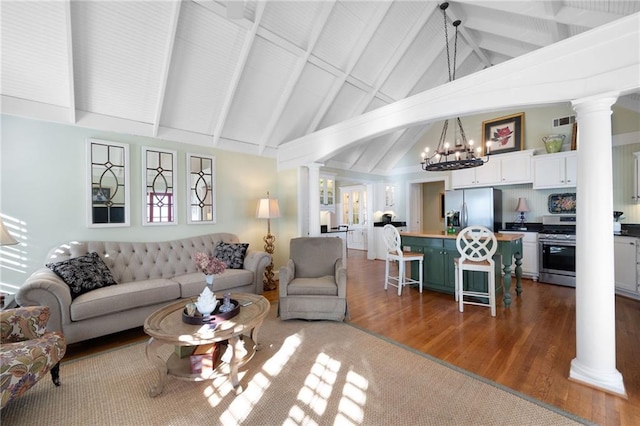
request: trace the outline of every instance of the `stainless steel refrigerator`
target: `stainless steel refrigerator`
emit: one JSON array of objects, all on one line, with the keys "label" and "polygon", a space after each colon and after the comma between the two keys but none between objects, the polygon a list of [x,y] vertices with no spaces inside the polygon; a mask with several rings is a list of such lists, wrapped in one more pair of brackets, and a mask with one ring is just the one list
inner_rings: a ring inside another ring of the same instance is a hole
[{"label": "stainless steel refrigerator", "polygon": [[496,233],[502,226],[502,194],[501,190],[493,188],[475,188],[473,189],[451,190],[445,191],[445,232],[451,223],[456,230],[456,232],[468,226],[475,225],[481,225],[486,227]]}]

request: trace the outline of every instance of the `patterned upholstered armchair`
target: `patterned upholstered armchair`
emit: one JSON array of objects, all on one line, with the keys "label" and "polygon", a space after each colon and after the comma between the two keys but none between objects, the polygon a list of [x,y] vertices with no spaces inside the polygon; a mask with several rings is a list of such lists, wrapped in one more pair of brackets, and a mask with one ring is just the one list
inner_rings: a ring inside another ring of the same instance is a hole
[{"label": "patterned upholstered armchair", "polygon": [[59,375],[59,363],[66,351],[66,341],[60,332],[45,332],[50,313],[49,308],[45,306],[30,306],[0,311],[1,344],[0,349],[0,385],[1,409],[9,402],[23,394],[50,371],[53,382],[56,386],[60,386]]}]

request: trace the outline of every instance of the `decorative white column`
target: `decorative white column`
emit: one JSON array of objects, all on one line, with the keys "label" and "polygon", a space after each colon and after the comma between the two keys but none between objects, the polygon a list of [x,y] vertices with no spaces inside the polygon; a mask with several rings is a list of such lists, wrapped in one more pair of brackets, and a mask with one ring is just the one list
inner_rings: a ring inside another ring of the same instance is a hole
[{"label": "decorative white column", "polygon": [[309,172],[308,186],[309,190],[309,236],[320,236],[320,232],[321,228],[320,223],[320,179],[319,172],[322,165],[317,163],[307,165]]},{"label": "decorative white column", "polygon": [[617,94],[608,94],[600,96],[582,99],[571,102],[577,114],[578,130],[577,190],[576,257],[576,356],[571,362],[570,379],[625,397],[626,393],[622,376],[616,369],[615,323],[614,245],[612,213],[613,203],[611,108],[617,98]]}]

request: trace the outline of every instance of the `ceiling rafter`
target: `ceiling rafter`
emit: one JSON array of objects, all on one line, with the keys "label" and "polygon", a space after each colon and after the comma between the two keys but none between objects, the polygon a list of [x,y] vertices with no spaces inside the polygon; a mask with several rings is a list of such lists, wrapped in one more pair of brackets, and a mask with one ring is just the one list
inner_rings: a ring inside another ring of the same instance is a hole
[{"label": "ceiling rafter", "polygon": [[177,0],[172,3],[172,8],[170,14],[170,27],[167,34],[166,50],[163,64],[160,76],[159,88],[154,115],[152,123],[153,127],[152,134],[155,138],[158,135],[161,119],[162,112],[168,81],[171,61],[172,59],[179,18],[182,0]]},{"label": "ceiling rafter", "polygon": [[[548,3],[555,3],[546,1],[534,2],[519,2],[499,1],[495,2],[487,1],[478,2],[477,0],[456,0],[456,3],[482,7],[500,12],[505,12],[530,18],[537,18],[569,25],[575,25],[587,28],[593,28],[624,17],[623,15],[612,13],[560,5],[554,14],[550,14],[546,8]],[[539,3],[541,7],[536,7]]]},{"label": "ceiling rafter", "polygon": [[75,124],[76,122],[75,88],[74,68],[73,57],[72,21],[71,18],[71,0],[67,0],[64,5],[65,11],[65,23],[66,27],[67,65],[69,92],[69,122]]},{"label": "ceiling rafter", "polygon": [[[377,77],[373,88],[369,91],[367,95],[358,106],[356,110],[356,115],[362,114],[370,104],[374,98],[382,94],[381,89],[393,71],[398,65],[401,60],[415,40],[418,35],[431,16],[436,11],[437,7],[435,3],[429,3],[420,16],[406,35],[392,56],[388,60]],[[379,154],[379,158],[371,169],[377,166],[381,160],[386,157],[393,147],[391,146],[386,150],[380,150]],[[394,99],[387,103],[395,102]],[[401,134],[398,139],[403,135]]]},{"label": "ceiling rafter", "polygon": [[266,6],[266,2],[258,2],[255,17],[255,21],[247,34],[237,63],[219,115],[215,123],[215,127],[211,132],[213,135],[213,147],[217,146],[219,142],[223,128],[226,123],[229,111],[234,98],[235,94],[252,47]]},{"label": "ceiling rafter", "polygon": [[462,20],[462,25],[458,26],[458,30],[465,41],[472,49],[475,53],[481,60],[484,63],[485,67],[489,67],[493,65],[489,59],[475,41],[469,32],[465,27],[463,19],[464,15],[457,5],[453,4],[450,4],[451,10],[450,8],[451,13],[446,15],[449,19],[449,23],[453,22],[453,18],[454,16]]},{"label": "ceiling rafter", "polygon": [[269,120],[266,128],[260,140],[258,150],[260,155],[262,155],[268,141],[272,136],[276,126],[282,115],[295,87],[299,80],[312,52],[316,45],[323,28],[324,28],[335,5],[335,0],[324,3],[320,14],[317,18],[310,36],[309,42],[305,52],[298,60],[295,68],[291,75],[283,92],[279,99]]},{"label": "ceiling rafter", "polygon": [[[407,153],[416,143],[423,133],[420,133],[419,137],[415,138],[408,143],[403,143],[401,147],[397,146],[409,128],[406,128],[397,133],[397,137],[389,147],[387,150],[387,155],[383,156],[370,168],[372,170],[379,166],[382,159],[386,159],[388,164],[393,164],[392,161],[396,161]],[[424,75],[428,73],[431,68],[435,66],[435,62],[433,61],[427,65],[425,70],[403,97],[404,98],[410,95],[416,91],[417,86],[424,76]],[[457,64],[462,64],[464,60],[470,56],[473,52],[470,48],[465,54],[458,54],[461,59]],[[444,55],[446,49],[443,47],[437,57]],[[398,158],[391,155],[388,155],[390,153],[402,153]],[[430,125],[424,126],[424,133],[429,129]]]},{"label": "ceiling rafter", "polygon": [[353,48],[350,55],[350,60],[344,72],[344,76],[335,82],[320,108],[307,128],[306,133],[312,132],[316,130],[322,119],[326,114],[330,107],[334,102],[340,90],[348,78],[370,42],[379,26],[393,3],[388,2],[382,4],[376,11],[375,15],[371,18],[365,27],[365,29],[361,34],[358,41]]},{"label": "ceiling rafter", "polygon": [[[480,19],[473,17],[465,20],[463,24],[467,30],[472,30],[476,32],[490,34],[490,35],[508,40],[526,43],[535,47],[539,48],[552,43],[556,41],[551,34],[543,33],[535,31],[527,31],[509,22],[496,22],[486,19]],[[484,50],[484,43],[482,43],[481,42]]]},{"label": "ceiling rafter", "polygon": [[561,11],[562,7],[560,4],[553,2],[544,2],[544,11],[548,14],[551,21],[549,25],[551,32],[551,40],[548,44],[556,42],[569,36],[566,26],[560,23],[556,20],[557,14]]},{"label": "ceiling rafter", "polygon": [[[430,2],[416,21],[408,33],[406,34],[401,43],[395,50],[393,55],[389,58],[377,77],[373,87],[357,108],[356,113],[363,113],[373,99],[381,93],[380,90],[408,50],[428,20],[436,9],[436,4]],[[393,102],[398,99],[392,99]]]}]

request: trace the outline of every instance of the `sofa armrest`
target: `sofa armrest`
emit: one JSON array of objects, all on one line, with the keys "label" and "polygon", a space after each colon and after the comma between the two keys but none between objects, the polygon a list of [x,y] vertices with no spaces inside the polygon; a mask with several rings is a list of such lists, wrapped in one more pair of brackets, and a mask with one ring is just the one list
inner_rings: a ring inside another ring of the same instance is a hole
[{"label": "sofa armrest", "polygon": [[248,249],[243,264],[243,269],[252,271],[254,274],[254,278],[255,294],[263,294],[264,285],[263,282],[264,273],[266,268],[271,262],[271,257],[267,252]]},{"label": "sofa armrest", "polygon": [[343,259],[341,258],[336,261],[335,268],[335,272],[334,274],[337,286],[338,286],[338,297],[342,298],[346,298],[347,270]]},{"label": "sofa armrest", "polygon": [[69,287],[59,276],[47,268],[42,268],[35,271],[18,290],[16,294],[16,302],[21,306],[32,306],[36,305],[47,306],[50,308],[50,316],[47,328],[48,331],[63,331],[63,324],[71,324],[70,311],[70,306],[72,301]]},{"label": "sofa armrest", "polygon": [[295,276],[295,265],[292,259],[289,259],[286,265],[281,267],[279,271],[279,294],[282,298],[287,296],[287,288],[288,284],[292,281]]},{"label": "sofa armrest", "polygon": [[18,342],[40,338],[45,334],[47,324],[50,314],[50,309],[45,306],[30,306],[4,310],[0,312],[1,333],[0,334],[3,344]]}]

